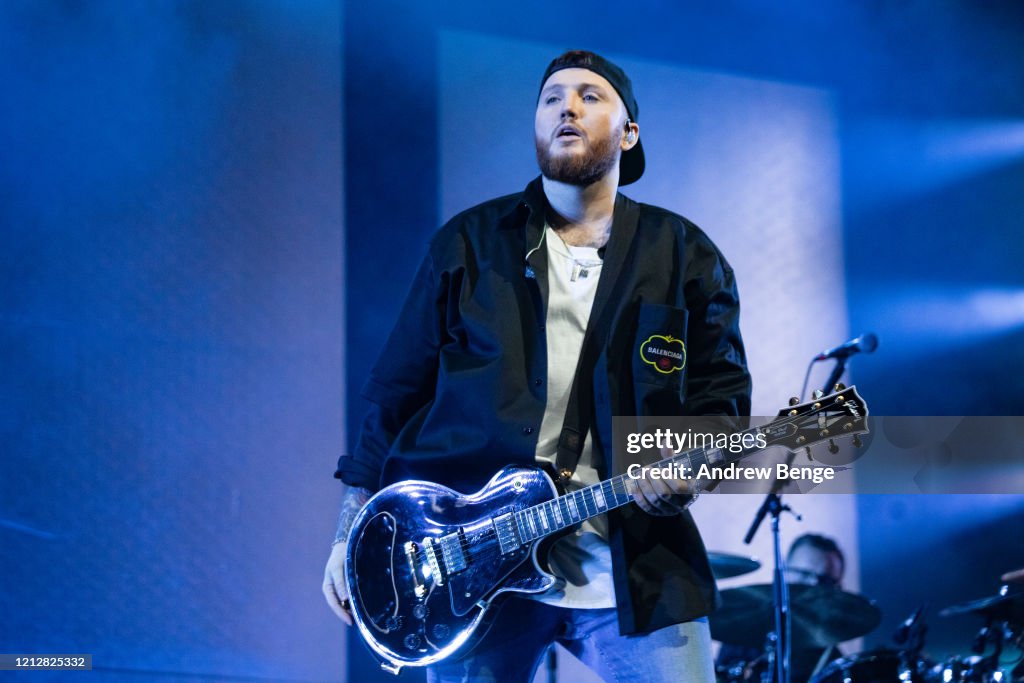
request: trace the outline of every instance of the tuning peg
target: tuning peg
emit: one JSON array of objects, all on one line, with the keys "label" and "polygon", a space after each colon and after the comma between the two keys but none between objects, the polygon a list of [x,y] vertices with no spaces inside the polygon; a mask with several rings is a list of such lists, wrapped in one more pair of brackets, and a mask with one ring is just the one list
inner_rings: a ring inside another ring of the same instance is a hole
[{"label": "tuning peg", "polygon": [[813,395],[814,399],[819,399],[823,397],[824,393],[821,389],[817,389],[813,391]]},{"label": "tuning peg", "polygon": [[834,392],[839,392],[845,390],[846,386],[845,385],[841,383],[837,383],[834,387]]},{"label": "tuning peg", "polygon": [[853,446],[857,448],[859,448],[863,445],[861,440],[858,435],[854,435],[852,441]]},{"label": "tuning peg", "polygon": [[828,448],[830,453],[834,454],[838,453],[840,449],[838,445],[835,443],[834,439],[830,439]]},{"label": "tuning peg", "polygon": [[800,399],[799,398],[794,396],[790,398],[788,402],[790,406],[794,406],[799,404],[800,403]]}]

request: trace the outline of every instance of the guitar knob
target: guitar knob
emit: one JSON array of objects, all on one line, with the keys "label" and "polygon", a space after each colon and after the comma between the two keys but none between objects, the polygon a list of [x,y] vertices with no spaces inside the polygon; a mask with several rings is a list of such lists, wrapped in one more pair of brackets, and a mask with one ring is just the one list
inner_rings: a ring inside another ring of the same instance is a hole
[{"label": "guitar knob", "polygon": [[411,650],[415,650],[419,648],[421,643],[421,637],[417,634],[408,634],[403,641],[404,646]]},{"label": "guitar knob", "polygon": [[423,620],[429,615],[429,609],[426,605],[418,604],[413,607],[413,616],[418,619]]},{"label": "guitar knob", "polygon": [[828,449],[830,453],[834,454],[838,453],[840,449],[833,439],[830,439]]},{"label": "guitar knob", "polygon": [[389,632],[395,631],[401,629],[403,625],[403,618],[400,616],[391,616],[386,619],[385,624],[385,629]]},{"label": "guitar knob", "polygon": [[438,623],[433,626],[432,631],[433,636],[437,640],[444,640],[449,636],[450,632],[450,628],[445,624]]},{"label": "guitar knob", "polygon": [[853,440],[852,438],[852,443],[854,447],[859,448],[863,445],[861,440],[858,435],[854,435]]}]

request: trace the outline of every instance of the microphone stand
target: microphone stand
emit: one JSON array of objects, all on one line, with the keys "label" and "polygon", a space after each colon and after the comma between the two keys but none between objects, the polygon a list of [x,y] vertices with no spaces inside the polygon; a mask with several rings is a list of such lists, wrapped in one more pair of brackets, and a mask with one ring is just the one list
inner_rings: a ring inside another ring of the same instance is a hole
[{"label": "microphone stand", "polygon": [[824,385],[823,391],[826,394],[832,393],[833,389],[845,371],[847,361],[850,356],[844,356],[835,359],[836,363],[832,372]]},{"label": "microphone stand", "polygon": [[[775,683],[789,683],[790,665],[790,605],[788,585],[785,580],[785,564],[781,547],[779,520],[783,512],[790,512],[800,521],[801,516],[793,512],[791,508],[782,502],[781,495],[776,491],[780,487],[777,483],[771,492],[765,497],[744,539],[744,544],[750,544],[766,515],[771,513],[772,521],[771,525],[774,551],[773,594],[775,624],[773,678]],[[791,453],[789,458],[790,464],[796,454]]]}]

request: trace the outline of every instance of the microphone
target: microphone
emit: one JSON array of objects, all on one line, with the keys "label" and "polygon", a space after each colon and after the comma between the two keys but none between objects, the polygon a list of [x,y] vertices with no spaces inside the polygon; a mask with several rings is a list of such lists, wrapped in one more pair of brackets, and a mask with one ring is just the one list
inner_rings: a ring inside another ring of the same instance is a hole
[{"label": "microphone", "polygon": [[878,339],[875,334],[869,332],[835,347],[822,352],[815,357],[813,361],[820,361],[830,359],[844,359],[859,352],[868,353],[872,353],[877,349],[878,343]]},{"label": "microphone", "polygon": [[896,644],[901,645],[906,642],[913,628],[917,623],[926,607],[927,603],[921,605],[905,620],[900,624],[894,633],[893,640]]}]

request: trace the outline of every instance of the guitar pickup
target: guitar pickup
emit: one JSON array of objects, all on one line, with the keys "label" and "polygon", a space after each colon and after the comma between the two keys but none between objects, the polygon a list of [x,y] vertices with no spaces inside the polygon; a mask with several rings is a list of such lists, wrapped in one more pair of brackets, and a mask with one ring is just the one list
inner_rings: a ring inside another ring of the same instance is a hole
[{"label": "guitar pickup", "polygon": [[468,559],[465,553],[463,545],[463,537],[461,531],[440,537],[440,544],[442,553],[449,575],[454,574],[466,569],[468,563]]},{"label": "guitar pickup", "polygon": [[505,555],[515,551],[521,547],[522,543],[515,530],[511,512],[491,519],[493,524],[499,544],[501,554]]},{"label": "guitar pickup", "polygon": [[433,573],[436,585],[443,585],[445,580],[451,575],[466,569],[469,561],[465,552],[463,535],[461,531],[437,539],[430,537],[424,539],[423,550]]},{"label": "guitar pickup", "polygon": [[438,586],[444,585],[446,578],[442,559],[439,552],[440,548],[434,538],[429,537],[424,539],[423,546],[423,551],[430,567],[434,582]]}]

